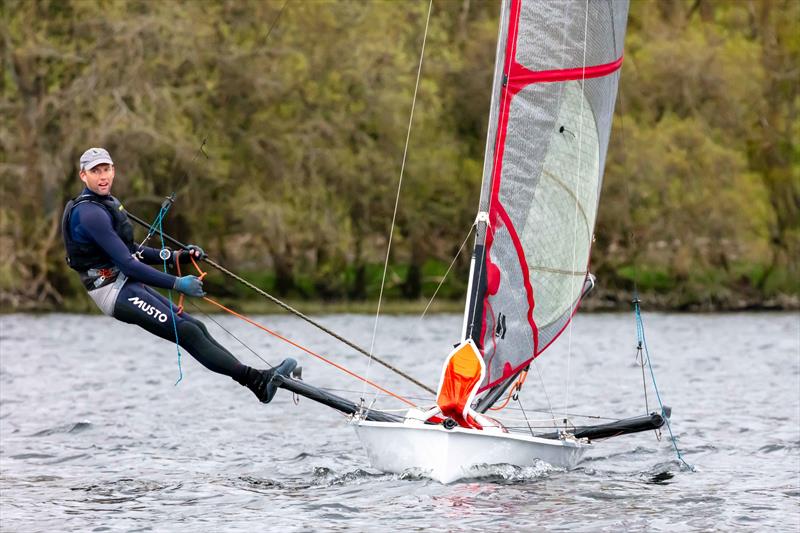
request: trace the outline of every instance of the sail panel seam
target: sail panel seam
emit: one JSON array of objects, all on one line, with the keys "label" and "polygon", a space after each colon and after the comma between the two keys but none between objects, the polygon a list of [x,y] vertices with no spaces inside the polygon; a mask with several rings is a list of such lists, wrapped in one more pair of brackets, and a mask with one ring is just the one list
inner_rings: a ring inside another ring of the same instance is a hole
[{"label": "sail panel seam", "polygon": [[541,175],[549,178],[573,199],[578,207],[586,226],[588,235],[591,237],[592,232],[590,227],[588,215],[580,204],[580,202],[574,191],[569,188],[565,183],[550,171],[543,169]]},{"label": "sail panel seam", "polygon": [[571,276],[586,276],[589,271],[572,271],[554,268],[543,266],[537,266],[536,265],[527,267],[532,271],[538,271]]}]

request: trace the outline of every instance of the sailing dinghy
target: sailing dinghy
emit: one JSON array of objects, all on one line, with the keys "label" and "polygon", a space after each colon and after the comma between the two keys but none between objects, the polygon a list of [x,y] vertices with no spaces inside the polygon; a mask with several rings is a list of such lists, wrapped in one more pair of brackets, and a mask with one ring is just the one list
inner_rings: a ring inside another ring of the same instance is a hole
[{"label": "sailing dinghy", "polygon": [[[627,0],[501,0],[501,13],[479,208],[474,225],[475,239],[460,340],[443,363],[436,390],[319,323],[206,256],[202,261],[433,395],[433,405],[424,408],[205,295],[204,300],[411,407],[401,412],[374,409],[362,400],[358,404],[303,381],[293,360],[277,368],[271,383],[347,414],[374,468],[393,473],[412,471],[445,483],[476,475],[475,467],[498,464],[533,466],[540,461],[572,469],[595,440],[660,428],[666,422],[678,458],[683,461],[669,426],[669,408],[660,404],[662,411],[591,426],[574,426],[566,412],[559,416],[550,408],[552,427],[538,434],[525,415],[527,431],[488,415],[516,399],[530,367],[569,325],[581,301],[595,283],[588,266],[621,64],[628,8]],[[634,299],[640,365],[650,364],[637,299]],[[160,230],[164,203],[155,223],[162,239],[186,251],[189,247]],[[154,226],[128,212],[128,218],[152,232]],[[411,129],[410,119],[400,183]],[[207,274],[191,259],[201,278]],[[422,65],[421,53],[417,87]]]},{"label": "sailing dinghy", "polygon": [[475,466],[497,464],[532,466],[540,460],[565,469],[574,467],[593,440],[659,428],[665,423],[662,415],[656,413],[589,427],[564,426],[544,435],[510,429],[485,413],[507,393],[511,394],[532,363],[566,329],[581,300],[594,284],[588,265],[619,77],[628,8],[627,0],[502,0],[499,33],[479,211],[476,218],[476,235],[460,342],[444,361],[434,406],[427,410],[413,408],[402,414],[371,409],[289,377],[276,376],[280,386],[348,414],[374,468],[399,474],[410,469],[444,483],[471,476]]}]

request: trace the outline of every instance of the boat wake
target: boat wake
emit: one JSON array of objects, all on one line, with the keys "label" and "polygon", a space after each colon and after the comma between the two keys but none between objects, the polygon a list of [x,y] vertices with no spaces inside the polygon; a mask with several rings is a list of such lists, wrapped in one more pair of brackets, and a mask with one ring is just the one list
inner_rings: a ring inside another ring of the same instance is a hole
[{"label": "boat wake", "polygon": [[387,474],[372,472],[362,469],[358,469],[340,474],[327,467],[316,467],[313,472],[313,485],[332,486],[358,484],[372,481],[383,478],[392,478]]},{"label": "boat wake", "polygon": [[[458,482],[472,482],[477,481],[493,483],[513,483],[526,482],[545,478],[552,472],[564,472],[565,470],[551,465],[543,461],[538,461],[534,466],[520,466],[509,464],[477,465],[471,468],[468,474]],[[313,478],[312,485],[321,486],[330,486],[353,485],[383,480],[420,481],[428,481],[432,479],[429,470],[417,468],[409,468],[398,474],[392,474],[375,472],[359,469],[343,473],[337,473],[326,467],[316,467],[313,472]]]},{"label": "boat wake", "polygon": [[181,488],[182,483],[167,483],[153,480],[126,478],[107,481],[88,485],[72,487],[70,491],[85,492],[86,496],[81,501],[96,503],[109,504],[116,504],[133,501],[146,496],[151,497],[158,494],[177,490]]},{"label": "boat wake", "polygon": [[527,466],[521,466],[509,464],[477,465],[470,468],[470,473],[461,481],[472,481],[479,480],[483,482],[512,483],[532,481],[548,477],[551,472],[565,472],[566,470],[562,468],[555,467],[548,463],[543,461],[536,461],[535,465]]},{"label": "boat wake", "polygon": [[[471,467],[468,474],[455,483],[480,481],[486,483],[514,483],[531,481],[545,478],[552,472],[562,472],[566,470],[551,465],[543,461],[538,461],[533,466],[521,466],[509,464],[484,464]],[[397,479],[408,481],[422,481],[431,479],[430,472],[424,469],[412,468],[406,470],[402,473],[393,476]]]},{"label": "boat wake", "polygon": [[227,481],[226,485],[251,492],[265,494],[272,490],[284,488],[284,484],[276,480],[248,475],[243,475]]}]

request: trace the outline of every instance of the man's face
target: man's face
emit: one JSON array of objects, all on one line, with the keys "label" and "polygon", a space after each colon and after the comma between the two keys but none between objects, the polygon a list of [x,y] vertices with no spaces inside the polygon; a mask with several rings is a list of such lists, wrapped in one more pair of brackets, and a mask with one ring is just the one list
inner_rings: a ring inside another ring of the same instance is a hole
[{"label": "man's face", "polygon": [[80,178],[91,191],[101,196],[109,195],[115,174],[114,166],[106,163],[102,163],[90,169],[80,170]]}]

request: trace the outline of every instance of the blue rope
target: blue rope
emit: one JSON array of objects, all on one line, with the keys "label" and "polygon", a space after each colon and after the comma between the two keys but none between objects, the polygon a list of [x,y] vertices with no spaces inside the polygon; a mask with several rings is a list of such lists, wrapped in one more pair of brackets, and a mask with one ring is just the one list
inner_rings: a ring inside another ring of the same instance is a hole
[{"label": "blue rope", "polygon": [[[183,379],[181,360],[182,355],[180,350],[178,334],[172,296],[172,291],[168,290],[168,295],[169,305],[172,322],[175,338],[179,376],[174,385],[177,386]],[[172,204],[168,203],[162,207],[155,219],[148,232],[148,238],[157,231],[160,237],[161,249],[165,249],[165,243],[163,233],[163,220]],[[164,273],[167,273],[167,260],[162,256]]]},{"label": "blue rope", "polygon": [[670,440],[678,458],[690,471],[695,471],[695,468],[684,459],[682,454],[677,445],[676,439],[671,428],[670,419],[666,415],[657,384],[647,345],[640,308],[639,300],[637,295],[634,300],[634,306],[637,330],[637,339],[640,347],[643,347],[651,377],[653,385],[661,411],[662,416],[666,423],[670,437]]},{"label": "blue rope", "polygon": [[162,249],[163,247],[163,235],[162,224],[163,220],[167,213],[171,204],[167,204],[167,205],[161,208],[155,219],[151,225],[149,226],[147,235],[144,240],[146,242],[154,235],[156,231],[159,231],[162,236]]}]

